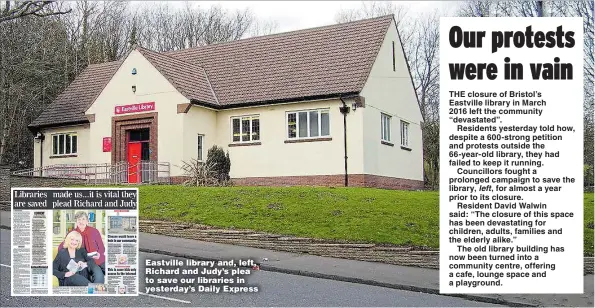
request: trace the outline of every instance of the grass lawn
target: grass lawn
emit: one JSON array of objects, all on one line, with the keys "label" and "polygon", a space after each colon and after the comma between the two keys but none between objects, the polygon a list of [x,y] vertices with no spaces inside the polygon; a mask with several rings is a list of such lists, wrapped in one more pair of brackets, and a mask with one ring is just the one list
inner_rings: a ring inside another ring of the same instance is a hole
[{"label": "grass lawn", "polygon": [[[141,218],[188,222],[228,228],[249,229],[274,233],[319,238],[437,248],[439,244],[439,192],[396,191],[365,188],[258,187],[211,187],[207,188],[172,186],[140,186]],[[593,221],[593,193],[586,193],[584,197],[585,211],[585,226]],[[593,230],[585,228],[585,253],[593,256]]]}]

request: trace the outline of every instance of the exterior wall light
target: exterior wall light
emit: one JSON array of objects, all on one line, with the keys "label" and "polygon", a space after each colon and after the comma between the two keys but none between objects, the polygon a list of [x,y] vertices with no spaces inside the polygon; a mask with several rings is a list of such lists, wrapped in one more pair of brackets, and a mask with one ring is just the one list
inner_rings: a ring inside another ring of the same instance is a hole
[{"label": "exterior wall light", "polygon": [[133,68],[132,71],[132,75],[136,75],[137,73],[137,72],[136,68]]},{"label": "exterior wall light", "polygon": [[36,136],[34,138],[35,140],[42,141],[45,139],[45,135],[40,132],[37,132]]}]

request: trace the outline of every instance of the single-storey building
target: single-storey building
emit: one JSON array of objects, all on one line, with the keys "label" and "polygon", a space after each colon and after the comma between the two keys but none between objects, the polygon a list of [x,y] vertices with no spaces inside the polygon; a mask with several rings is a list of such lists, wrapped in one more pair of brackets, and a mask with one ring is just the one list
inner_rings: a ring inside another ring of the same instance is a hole
[{"label": "single-storey building", "polygon": [[60,165],[85,166],[126,165],[127,181],[134,183],[142,181],[142,162],[166,162],[172,180],[184,178],[183,163],[194,159],[205,160],[209,148],[216,145],[228,150],[231,161],[230,177],[239,185],[312,185],[361,186],[412,189],[423,188],[422,116],[394,18],[389,16],[215,44],[169,52],[157,52],[136,46],[120,61],[89,65],[29,126],[34,134],[35,167],[42,169]]}]

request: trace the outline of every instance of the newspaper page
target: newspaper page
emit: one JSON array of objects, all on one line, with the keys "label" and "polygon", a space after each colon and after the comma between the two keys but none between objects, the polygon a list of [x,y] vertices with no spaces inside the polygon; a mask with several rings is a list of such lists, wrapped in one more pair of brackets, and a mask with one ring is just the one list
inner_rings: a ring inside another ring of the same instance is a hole
[{"label": "newspaper page", "polygon": [[96,296],[138,296],[139,229],[138,224],[138,188],[12,188],[11,193],[11,239],[12,247],[11,256],[13,265],[11,269],[12,287],[11,296],[47,296],[69,294]]}]

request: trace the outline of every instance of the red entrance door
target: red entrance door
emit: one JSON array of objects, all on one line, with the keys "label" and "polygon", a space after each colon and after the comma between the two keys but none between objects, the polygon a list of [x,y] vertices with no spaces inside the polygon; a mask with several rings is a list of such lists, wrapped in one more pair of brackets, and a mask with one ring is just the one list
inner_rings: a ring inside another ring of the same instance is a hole
[{"label": "red entrance door", "polygon": [[139,164],[141,160],[141,142],[129,142],[128,145],[128,162],[129,166],[128,171],[128,183],[140,183],[140,169]]}]

